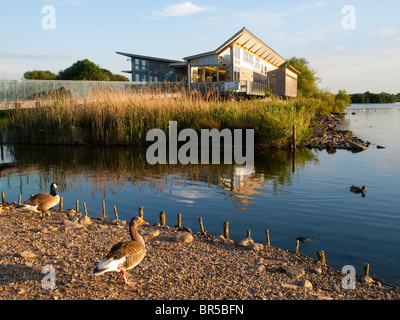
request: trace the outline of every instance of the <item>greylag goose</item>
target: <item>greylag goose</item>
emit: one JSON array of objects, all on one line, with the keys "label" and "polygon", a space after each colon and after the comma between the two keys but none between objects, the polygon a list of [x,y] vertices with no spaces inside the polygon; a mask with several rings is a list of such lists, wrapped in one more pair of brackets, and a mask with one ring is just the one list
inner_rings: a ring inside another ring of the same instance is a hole
[{"label": "greylag goose", "polygon": [[131,239],[130,241],[120,242],[114,245],[109,252],[90,273],[93,275],[101,275],[107,272],[120,272],[118,279],[124,278],[125,282],[125,285],[135,285],[137,282],[128,281],[126,277],[126,271],[133,268],[142,261],[146,253],[145,244],[142,236],[137,232],[137,227],[148,223],[139,217],[135,217],[130,220],[129,229]]},{"label": "greylag goose", "polygon": [[38,213],[44,212],[49,209],[57,205],[60,201],[60,197],[56,192],[56,188],[59,188],[58,187],[57,183],[53,182],[50,187],[50,193],[40,193],[33,196],[29,199],[25,201],[23,207],[24,207],[31,211]]}]

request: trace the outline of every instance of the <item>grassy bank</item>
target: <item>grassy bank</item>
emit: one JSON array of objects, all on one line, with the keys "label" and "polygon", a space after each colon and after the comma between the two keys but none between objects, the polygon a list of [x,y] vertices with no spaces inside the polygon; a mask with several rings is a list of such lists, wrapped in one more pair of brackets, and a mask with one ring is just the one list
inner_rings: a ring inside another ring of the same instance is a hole
[{"label": "grassy bank", "polygon": [[85,101],[75,101],[58,94],[53,100],[42,101],[39,108],[18,110],[8,114],[9,120],[2,124],[3,138],[8,142],[56,144],[97,144],[142,145],[146,144],[146,134],[150,129],[159,128],[167,132],[169,121],[174,120],[178,122],[178,130],[185,128],[192,128],[196,130],[216,128],[220,130],[224,128],[235,129],[255,129],[255,143],[280,148],[288,147],[292,140],[292,124],[297,126],[297,140],[300,144],[309,134],[309,128],[313,121],[316,113],[342,112],[344,108],[336,101],[334,95],[326,94],[318,98],[300,98],[289,100],[274,98],[254,99],[246,100],[224,99],[218,96],[204,96],[196,92],[178,91],[161,91],[145,89],[139,91],[129,92],[98,91],[90,94]]}]

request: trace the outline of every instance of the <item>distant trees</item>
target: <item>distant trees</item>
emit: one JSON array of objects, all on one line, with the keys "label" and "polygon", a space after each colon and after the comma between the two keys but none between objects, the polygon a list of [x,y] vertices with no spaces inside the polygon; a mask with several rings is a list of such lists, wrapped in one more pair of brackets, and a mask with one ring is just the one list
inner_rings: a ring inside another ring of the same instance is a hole
[{"label": "distant trees", "polygon": [[47,70],[43,71],[44,70],[34,70],[32,71],[28,71],[24,73],[24,79],[28,79],[47,80],[52,80],[56,79],[56,74],[53,73]]},{"label": "distant trees", "polygon": [[106,81],[130,81],[127,77],[121,76],[123,75],[114,74],[110,71],[99,66],[87,59],[83,59],[76,62],[69,67],[65,69],[60,71],[57,75],[49,71],[44,71],[38,70],[28,71],[24,73],[24,79],[51,80],[83,80]]},{"label": "distant trees", "polygon": [[352,104],[353,103],[392,103],[400,101],[400,93],[396,95],[383,92],[379,93],[371,93],[368,91],[364,93],[358,93],[352,94],[350,95]]}]

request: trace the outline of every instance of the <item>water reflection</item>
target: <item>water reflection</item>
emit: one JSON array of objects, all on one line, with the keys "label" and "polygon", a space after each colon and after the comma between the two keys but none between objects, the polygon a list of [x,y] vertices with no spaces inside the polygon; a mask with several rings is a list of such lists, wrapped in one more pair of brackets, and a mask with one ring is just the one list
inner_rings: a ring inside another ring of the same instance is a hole
[{"label": "water reflection", "polygon": [[[298,150],[294,153],[290,151],[275,151],[256,156],[254,168],[236,165],[151,165],[147,163],[145,155],[146,150],[142,148],[116,147],[70,146],[14,145],[5,147],[6,156],[0,167],[0,174],[2,178],[20,176],[20,193],[24,195],[24,184],[29,185],[30,177],[34,174],[41,190],[47,190],[50,183],[55,180],[59,183],[61,191],[80,193],[83,183],[90,185],[92,194],[102,193],[104,197],[108,191],[114,194],[121,188],[126,188],[126,183],[133,185],[137,188],[139,192],[145,193],[146,188],[174,195],[180,192],[181,201],[191,201],[195,191],[192,187],[200,185],[210,187],[215,187],[228,199],[233,200],[239,209],[245,209],[253,203],[256,195],[260,194],[262,189],[271,188],[276,193],[279,185],[291,184],[293,172],[300,169],[309,162],[318,163],[316,156],[308,149]],[[186,187],[184,193],[177,186]]]}]

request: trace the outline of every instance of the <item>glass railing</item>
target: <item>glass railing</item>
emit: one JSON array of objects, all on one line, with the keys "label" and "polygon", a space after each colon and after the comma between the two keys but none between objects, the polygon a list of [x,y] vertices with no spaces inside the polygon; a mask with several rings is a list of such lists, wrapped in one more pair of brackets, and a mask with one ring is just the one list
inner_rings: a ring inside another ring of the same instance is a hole
[{"label": "glass railing", "polygon": [[[172,92],[180,90],[184,87],[186,88],[184,84],[167,82],[125,82],[121,81],[117,82],[111,81],[74,81],[52,80],[0,80],[0,103],[7,103],[30,102],[51,98],[57,93],[61,93],[68,94],[71,99],[83,99],[87,97],[90,92],[94,92],[98,90],[137,90],[145,88]],[[203,93],[218,93],[223,94],[228,92],[255,95],[264,95],[267,91],[267,85],[248,81],[239,81],[235,82],[204,82],[192,83],[189,87]]]}]

